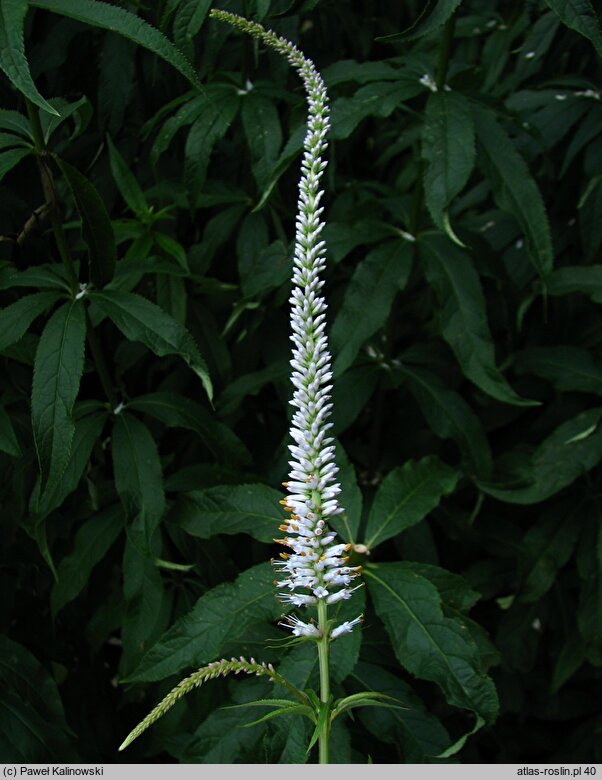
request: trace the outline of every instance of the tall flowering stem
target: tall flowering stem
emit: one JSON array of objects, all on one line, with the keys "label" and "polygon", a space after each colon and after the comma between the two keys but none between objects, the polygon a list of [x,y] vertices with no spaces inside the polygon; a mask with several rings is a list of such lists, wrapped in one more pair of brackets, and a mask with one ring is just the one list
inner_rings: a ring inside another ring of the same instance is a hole
[{"label": "tall flowering stem", "polygon": [[[296,636],[317,641],[320,675],[320,698],[325,707],[330,707],[329,642],[350,631],[361,621],[361,616],[336,626],[328,617],[328,607],[351,597],[355,588],[350,585],[359,574],[360,567],[348,567],[348,545],[337,543],[336,534],[327,527],[328,518],[343,512],[337,497],[342,489],[335,479],[338,470],[334,460],[334,440],[328,436],[332,406],[330,396],[332,375],[330,355],[325,334],[326,304],[321,294],[323,285],[320,275],[325,266],[325,242],[319,238],[325,224],[320,220],[322,191],[319,185],[327,163],[323,158],[327,146],[326,137],[329,126],[328,98],[323,80],[313,63],[294,44],[257,24],[228,12],[212,10],[211,16],[255,37],[285,56],[302,78],[307,95],[309,109],[299,187],[291,297],[292,381],[294,389],[291,403],[295,408],[290,432],[293,442],[289,447],[292,456],[288,482],[284,483],[289,495],[281,502],[288,516],[279,528],[286,535],[277,541],[288,549],[274,565],[282,579],[276,581],[282,602],[291,606],[317,609],[317,621],[304,622],[294,615],[287,616],[281,623]],[[319,739],[321,763],[328,763],[329,720],[326,716]]]}]

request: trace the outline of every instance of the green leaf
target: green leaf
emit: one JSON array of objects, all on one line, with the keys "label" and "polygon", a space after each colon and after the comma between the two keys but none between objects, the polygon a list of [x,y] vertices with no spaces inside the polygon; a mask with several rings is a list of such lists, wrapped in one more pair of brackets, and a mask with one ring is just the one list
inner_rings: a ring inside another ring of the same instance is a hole
[{"label": "green leaf", "polygon": [[204,594],[189,613],[180,618],[145,655],[137,669],[130,676],[129,681],[146,682],[160,680],[176,673],[180,673],[187,667],[199,667],[219,656],[225,644],[234,644],[243,637],[245,630],[253,624],[276,620],[282,614],[282,608],[274,597],[273,573],[268,563],[262,563],[243,572],[234,583],[223,583]]},{"label": "green leaf", "polygon": [[11,170],[25,157],[31,154],[31,149],[16,148],[18,149],[9,149],[5,151],[0,151],[0,182],[7,173]]},{"label": "green leaf", "polygon": [[541,277],[546,277],[552,270],[554,255],[548,218],[541,194],[524,161],[516,149],[515,145],[490,110],[475,104],[473,114],[479,144],[480,158],[485,167],[487,177],[492,188],[493,196],[500,209],[513,215],[524,233],[530,260]]},{"label": "green leaf", "polygon": [[15,88],[34,104],[51,114],[58,113],[42,96],[38,91],[33,81],[25,54],[23,33],[28,4],[27,0],[1,0],[0,5],[0,69],[4,72]]},{"label": "green leaf", "polygon": [[12,110],[0,109],[0,129],[16,132],[25,138],[29,144],[33,145],[34,140],[29,120],[22,113]]},{"label": "green leaf", "polygon": [[402,361],[394,370],[395,374],[404,378],[410,392],[415,398],[433,433],[444,440],[453,439],[459,446],[473,475],[487,478],[491,472],[492,462],[490,447],[481,423],[478,417],[460,395],[451,389],[435,374]]},{"label": "green leaf", "polygon": [[185,148],[184,178],[189,194],[191,208],[195,209],[204,186],[211,153],[216,142],[223,137],[233,120],[238,109],[239,99],[232,87],[226,89],[222,89],[207,93],[202,101],[197,104],[198,117],[194,121],[187,137]]},{"label": "green leaf", "polygon": [[191,736],[184,741],[175,742],[171,750],[180,763],[209,764],[236,764],[247,760],[255,755],[256,747],[264,733],[264,728],[253,728],[247,729],[241,728],[241,713],[236,710],[223,708],[214,711],[200,723]]},{"label": "green leaf", "polygon": [[55,680],[29,650],[5,636],[0,637],[0,761],[11,764],[17,761],[25,763],[36,762],[76,762],[79,758],[72,744],[72,733],[67,724],[59,692]]},{"label": "green leaf", "polygon": [[528,603],[537,601],[553,586],[558,572],[569,560],[577,543],[581,528],[579,522],[580,509],[572,502],[568,504],[557,504],[554,514],[541,516],[528,530],[521,543],[519,558],[519,592],[521,600]]},{"label": "green leaf", "polygon": [[411,243],[398,239],[385,242],[370,252],[362,263],[358,265],[347,287],[343,304],[334,321],[331,335],[333,351],[336,356],[334,367],[335,376],[343,373],[354,361],[362,345],[386,322],[396,293],[405,287],[412,267],[413,249]]},{"label": "green leaf", "polygon": [[544,347],[532,347],[518,354],[515,363],[515,370],[519,373],[526,373],[548,379],[558,391],[576,391],[588,393],[594,393],[602,395],[602,364],[594,359],[589,351],[582,348],[570,346],[548,346]]},{"label": "green leaf", "polygon": [[442,334],[454,352],[465,375],[487,394],[500,401],[518,406],[535,406],[540,402],[523,399],[512,389],[495,364],[494,346],[487,319],[485,299],[478,275],[467,255],[441,235],[429,235],[420,245],[420,252],[428,282],[434,290],[441,308],[439,317]]},{"label": "green leaf", "polygon": [[102,560],[117,538],[123,526],[123,513],[120,506],[114,505],[88,519],[77,531],[72,552],[62,559],[57,569],[57,579],[51,592],[51,607],[54,617],[69,602],[76,598],[88,583],[93,568]]},{"label": "green leaf", "polygon": [[602,32],[600,28],[600,21],[589,0],[544,0],[550,8],[558,16],[565,25],[591,41],[600,57],[602,57]]},{"label": "green leaf", "polygon": [[146,426],[132,415],[122,411],[117,415],[112,436],[112,449],[115,483],[127,520],[130,524],[129,535],[140,550],[145,552],[150,550],[152,537],[161,520],[165,510],[165,499],[161,464],[156,444]]},{"label": "green leaf", "polygon": [[546,280],[546,290],[550,296],[561,296],[576,293],[582,293],[590,297],[594,303],[602,304],[602,264],[587,266],[567,266],[554,270]]},{"label": "green leaf", "polygon": [[173,31],[175,43],[188,58],[192,60],[194,53],[194,40],[200,29],[211,5],[211,0],[185,0],[179,4],[177,9],[173,24]]},{"label": "green leaf", "polygon": [[[364,632],[357,629],[350,634],[342,635],[330,644],[331,679],[334,683],[341,683],[351,674],[357,663],[360,655]],[[351,599],[339,603],[328,616],[335,621],[335,625],[339,625],[345,621],[349,621],[356,618],[365,612],[366,602],[365,588],[361,586],[353,595]]]},{"label": "green leaf", "polygon": [[497,484],[479,482],[479,487],[488,494],[504,502],[528,505],[538,503],[557,493],[596,466],[602,458],[602,427],[600,423],[602,416],[602,408],[595,408],[582,413],[563,423],[535,449],[530,458],[527,469],[522,470],[524,476],[519,481]]},{"label": "green leaf", "polygon": [[89,414],[80,419],[76,419],[74,432],[69,459],[65,468],[59,479],[40,496],[39,491],[40,482],[37,483],[30,502],[30,512],[41,519],[62,505],[64,501],[78,486],[89,461],[93,447],[100,435],[106,419],[106,412]]},{"label": "green leaf", "polygon": [[73,408],[78,392],[84,365],[84,347],[86,332],[85,312],[81,301],[70,301],[57,310],[45,326],[36,351],[32,389],[32,423],[35,445],[41,473],[41,494],[53,487],[60,479],[68,463],[75,426],[72,417]]},{"label": "green leaf", "polygon": [[107,142],[109,150],[111,172],[121,194],[124,200],[136,216],[143,222],[148,219],[150,211],[148,203],[137,181],[120,153],[109,136],[107,134]]},{"label": "green leaf", "polygon": [[352,97],[342,97],[334,101],[332,108],[332,116],[330,136],[337,141],[348,138],[362,121],[371,116],[386,118],[390,116],[394,110],[421,92],[423,88],[414,74],[407,71],[401,71],[398,78],[395,82],[376,82],[360,87]]},{"label": "green leaf", "polygon": [[[445,214],[452,201],[466,185],[474,167],[475,157],[474,126],[470,105],[465,97],[457,92],[440,91],[430,95],[426,104],[425,121],[422,133],[422,156],[426,162],[424,178],[425,202],[436,226],[447,231]],[[449,237],[458,243],[453,233]]]},{"label": "green leaf", "polygon": [[[68,283],[64,277],[60,274],[61,267],[49,265],[42,265],[28,268],[22,271],[18,271],[13,268],[4,268],[0,269],[0,290],[8,289],[16,287],[30,287],[44,289],[55,289],[70,292],[70,288]],[[60,269],[58,273],[56,269]]]},{"label": "green leaf", "polygon": [[262,190],[267,187],[279,154],[282,143],[282,132],[278,112],[272,99],[252,90],[244,96],[242,103],[242,121],[247,142],[254,162],[253,171],[259,189]]},{"label": "green leaf", "polygon": [[24,296],[14,303],[0,310],[0,350],[3,350],[20,340],[35,319],[61,298],[57,292],[40,292]]},{"label": "green leaf", "polygon": [[187,329],[159,307],[138,294],[122,292],[117,290],[108,290],[101,292],[92,292],[89,296],[100,311],[111,319],[116,326],[129,340],[141,342],[160,357],[168,355],[179,355],[200,378],[210,400],[212,396],[212,386],[207,367],[192,336]]},{"label": "green leaf", "polygon": [[90,278],[97,287],[102,287],[112,280],[115,271],[116,253],[115,239],[110,218],[101,197],[95,188],[87,178],[71,165],[57,158],[57,164],[65,177],[73,194],[77,208],[82,220],[82,233],[89,252],[89,258]]},{"label": "green leaf", "polygon": [[136,667],[144,653],[162,633],[168,624],[171,616],[171,601],[163,583],[163,579],[152,555],[141,554],[140,547],[129,538],[126,542],[123,561],[123,593],[125,601],[125,613],[123,617],[121,636],[123,647],[123,653],[120,664],[121,675],[126,675]]},{"label": "green leaf", "polygon": [[279,503],[284,494],[264,485],[219,486],[180,495],[169,520],[193,536],[204,539],[220,534],[231,534],[245,533],[262,542],[270,544],[279,533],[278,528],[285,518]]},{"label": "green leaf", "polygon": [[30,149],[31,148],[27,143],[21,136],[11,133],[6,133],[0,132],[0,150],[5,149],[11,148],[16,146]]},{"label": "green leaf", "polygon": [[426,709],[423,703],[409,685],[381,667],[361,661],[351,675],[350,682],[354,688],[359,687],[365,691],[379,691],[403,702],[407,709],[379,709],[366,714],[361,711],[357,715],[367,730],[381,741],[398,746],[405,763],[425,763],[432,759],[449,745],[449,736],[440,721]]},{"label": "green leaf", "polygon": [[4,452],[12,457],[17,458],[21,457],[22,453],[9,415],[2,404],[0,404],[0,451]]},{"label": "green leaf", "polygon": [[115,32],[147,49],[170,64],[196,88],[201,88],[197,75],[188,60],[163,34],[139,17],[123,9],[98,0],[78,0],[76,5],[70,0],[30,0],[29,5],[62,15],[99,28]]},{"label": "green leaf", "polygon": [[195,432],[217,460],[229,465],[250,464],[251,456],[245,446],[231,430],[228,426],[220,422],[200,405],[179,394],[170,392],[157,392],[136,398],[126,404],[128,409],[147,414],[171,427],[181,427]]},{"label": "green leaf", "polygon": [[449,704],[473,711],[488,723],[495,721],[498,710],[497,695],[492,681],[480,671],[480,661],[477,647],[460,621],[444,617],[438,592],[430,582],[400,563],[389,563],[370,568],[364,572],[375,608],[391,638],[393,648],[401,665],[419,679],[434,682],[441,688]]},{"label": "green leaf", "polygon": [[458,476],[457,472],[435,457],[430,456],[418,461],[409,461],[402,467],[396,468],[387,475],[380,485],[375,497],[367,523],[365,534],[367,546],[372,549],[382,542],[395,536],[424,519],[439,503],[442,497],[451,493],[455,488]]},{"label": "green leaf", "polygon": [[408,29],[401,32],[379,37],[377,40],[388,42],[403,40],[407,42],[417,40],[437,30],[446,23],[455,11],[461,5],[462,0],[429,0],[424,5],[423,9],[417,19]]}]

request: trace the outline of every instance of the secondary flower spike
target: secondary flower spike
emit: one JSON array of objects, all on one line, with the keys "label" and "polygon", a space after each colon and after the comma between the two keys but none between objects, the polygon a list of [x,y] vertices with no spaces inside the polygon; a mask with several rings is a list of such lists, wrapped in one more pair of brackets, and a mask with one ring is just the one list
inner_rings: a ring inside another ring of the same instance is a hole
[{"label": "secondary flower spike", "polygon": [[[327,527],[327,518],[343,512],[337,499],[341,489],[335,478],[338,471],[334,461],[334,440],[327,434],[332,425],[328,421],[332,408],[330,397],[332,375],[331,360],[325,333],[326,303],[321,294],[323,285],[320,275],[325,266],[325,242],[319,238],[325,223],[319,220],[323,209],[320,204],[323,193],[320,183],[326,164],[323,155],[327,147],[326,137],[329,127],[329,107],[325,85],[314,64],[290,42],[256,24],[226,12],[212,10],[212,16],[252,34],[285,56],[298,72],[305,86],[309,109],[299,187],[291,298],[292,380],[294,391],[291,403],[295,408],[290,433],[292,438],[289,480],[285,485],[290,495],[281,502],[289,515],[280,528],[286,536],[276,541],[291,550],[273,564],[283,578],[275,584],[284,591],[278,595],[283,602],[298,607],[316,606],[321,601],[328,605],[349,599],[356,588],[350,587],[362,568],[347,566],[349,545],[337,543],[335,533]],[[319,637],[320,633],[316,627],[291,616],[281,622],[298,636]],[[349,631],[359,622],[359,618],[331,630],[331,639]]]}]

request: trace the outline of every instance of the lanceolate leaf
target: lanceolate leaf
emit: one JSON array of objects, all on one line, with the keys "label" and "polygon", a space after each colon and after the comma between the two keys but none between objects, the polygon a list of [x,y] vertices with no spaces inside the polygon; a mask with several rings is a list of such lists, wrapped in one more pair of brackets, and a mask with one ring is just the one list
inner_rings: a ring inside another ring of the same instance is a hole
[{"label": "lanceolate leaf", "polygon": [[420,252],[427,278],[434,290],[441,308],[440,321],[443,336],[453,350],[465,375],[486,393],[500,401],[518,406],[532,406],[538,403],[521,398],[510,386],[495,365],[494,345],[487,321],[485,299],[479,278],[468,255],[456,247],[441,235],[429,235],[420,245]]},{"label": "lanceolate leaf", "polygon": [[399,238],[381,245],[368,254],[366,258],[356,269],[347,289],[344,301],[333,324],[332,335],[333,352],[336,356],[334,367],[334,375],[340,375],[352,364],[364,342],[378,330],[387,319],[396,293],[405,287],[412,267],[413,249],[412,244]]},{"label": "lanceolate leaf", "polygon": [[195,432],[217,460],[229,465],[250,463],[251,457],[245,446],[229,428],[218,420],[200,405],[181,395],[165,392],[157,392],[136,398],[128,403],[128,409],[148,414],[169,426],[186,428]]},{"label": "lanceolate leaf", "polygon": [[149,216],[149,207],[145,197],[136,179],[130,170],[122,156],[109,136],[107,136],[107,142],[109,150],[111,171],[121,194],[126,203],[135,215],[142,221]]},{"label": "lanceolate leaf", "polygon": [[453,199],[459,194],[466,184],[471,174],[475,160],[474,127],[470,105],[464,96],[457,92],[440,91],[430,95],[427,102],[422,137],[422,155],[426,161],[424,183],[426,204],[435,223],[440,229],[445,229],[445,213]]},{"label": "lanceolate leaf", "polygon": [[383,621],[392,641],[392,646],[401,665],[419,679],[435,682],[442,690],[450,704],[472,711],[490,724],[496,719],[498,708],[497,695],[492,681],[480,672],[480,661],[477,648],[460,621],[443,616],[439,594],[431,583],[400,563],[378,565],[366,571],[367,584],[377,612]]},{"label": "lanceolate leaf", "polygon": [[116,488],[121,500],[127,519],[130,523],[129,536],[142,553],[150,550],[153,534],[160,522],[165,509],[165,498],[161,465],[156,445],[146,426],[135,417],[123,411],[116,418],[112,438],[112,453]]},{"label": "lanceolate leaf", "polygon": [[588,296],[595,303],[602,304],[602,264],[587,266],[566,266],[556,270],[548,277],[549,281],[546,285],[548,293],[553,296],[560,296],[575,293],[581,293]]},{"label": "lanceolate leaf", "polygon": [[602,395],[602,364],[594,359],[591,353],[587,350],[579,347],[567,346],[551,346],[547,347],[534,347],[526,350],[518,355],[515,366],[518,373],[528,373],[549,380],[555,388],[561,391],[577,391]]},{"label": "lanceolate leaf", "polygon": [[180,2],[176,12],[173,27],[174,38],[176,44],[186,56],[192,59],[194,52],[193,42],[201,27],[211,5],[211,0],[184,0],[184,2]]},{"label": "lanceolate leaf", "polygon": [[193,123],[187,138],[185,149],[185,167],[184,174],[192,208],[196,208],[198,198],[203,188],[211,153],[216,142],[223,137],[231,123],[238,109],[239,99],[232,88],[223,89],[202,95],[200,114]]},{"label": "lanceolate leaf", "polygon": [[92,292],[90,297],[99,310],[109,317],[128,339],[141,342],[160,357],[168,355],[177,355],[184,359],[200,378],[210,399],[212,395],[212,386],[207,367],[192,336],[186,328],[156,305],[139,295],[115,290],[108,290],[101,292]]},{"label": "lanceolate leaf", "polygon": [[539,190],[526,165],[509,136],[497,121],[491,111],[481,106],[474,106],[473,113],[481,157],[485,166],[494,197],[500,208],[513,214],[524,233],[531,263],[543,278],[552,270],[554,254],[546,209]]},{"label": "lanceolate leaf", "polygon": [[170,516],[170,520],[194,536],[206,539],[218,534],[230,534],[245,533],[262,542],[271,543],[279,533],[278,528],[281,522],[280,501],[282,494],[264,485],[222,486],[213,487],[206,490],[190,492],[181,496]]},{"label": "lanceolate leaf", "polygon": [[93,447],[100,435],[106,419],[105,411],[86,415],[76,421],[70,456],[64,471],[59,479],[40,497],[39,492],[39,485],[37,485],[30,502],[30,512],[41,519],[60,506],[63,502],[78,486],[85,469],[89,462]]},{"label": "lanceolate leaf", "polygon": [[0,151],[0,182],[6,174],[11,170],[25,157],[31,154],[31,150],[22,148],[17,148],[13,149],[9,149],[4,151]]},{"label": "lanceolate leaf", "polygon": [[555,12],[565,25],[590,40],[594,46],[599,56],[602,57],[602,32],[600,26],[600,21],[590,1],[591,0],[545,0],[550,9]]},{"label": "lanceolate leaf", "polygon": [[54,585],[51,596],[51,606],[54,616],[69,602],[76,598],[86,585],[88,581],[92,570],[103,558],[117,538],[123,526],[123,511],[119,505],[113,505],[102,512],[95,514],[82,525],[76,533],[72,552],[63,559],[57,569],[57,580]]},{"label": "lanceolate leaf", "polygon": [[89,253],[90,277],[97,287],[102,287],[112,280],[114,274],[116,258],[115,240],[109,215],[99,194],[87,178],[71,165],[57,158],[57,162],[73,193],[76,205],[82,220],[82,231],[84,240],[88,247]]},{"label": "lanceolate leaf", "polygon": [[85,312],[81,301],[71,301],[63,305],[50,319],[43,332],[36,352],[32,390],[32,422],[34,438],[41,474],[41,492],[51,487],[59,480],[68,462],[75,427],[72,417],[73,406],[77,396],[84,365],[84,345],[86,333]]},{"label": "lanceolate leaf", "polygon": [[402,377],[407,384],[409,390],[416,400],[433,433],[440,438],[454,440],[460,448],[464,457],[468,463],[469,473],[485,478],[490,475],[492,463],[490,447],[480,420],[460,394],[450,389],[446,385],[437,375],[402,360],[401,364],[395,368],[395,375]]},{"label": "lanceolate leaf", "polygon": [[365,532],[366,544],[370,549],[421,521],[425,517],[438,505],[442,497],[452,492],[456,484],[458,473],[435,457],[426,457],[419,461],[408,461],[405,465],[390,472],[380,485],[372,505]]},{"label": "lanceolate leaf", "polygon": [[163,59],[176,69],[195,87],[200,87],[197,75],[187,59],[163,34],[139,17],[126,10],[98,0],[78,0],[77,4],[69,0],[30,0],[30,5],[72,18],[90,25],[115,32],[142,46]]},{"label": "lanceolate leaf", "polygon": [[0,311],[0,351],[15,343],[23,336],[35,319],[60,298],[59,294],[55,292],[40,292],[25,296]]},{"label": "lanceolate leaf", "polygon": [[57,111],[40,95],[33,81],[25,54],[23,32],[24,24],[28,6],[28,0],[0,0],[0,68],[16,88],[28,99],[33,103],[51,114],[58,115]]},{"label": "lanceolate leaf", "polygon": [[500,500],[514,504],[536,504],[555,494],[597,465],[602,458],[602,408],[598,407],[579,414],[561,425],[537,447],[531,456],[528,468],[522,479],[504,484],[479,483],[482,490]]},{"label": "lanceolate leaf", "polygon": [[276,620],[283,610],[274,597],[273,574],[269,563],[262,563],[242,573],[235,582],[218,585],[200,598],[193,609],[164,634],[143,658],[139,666],[130,677],[130,681],[149,681],[160,680],[191,667],[198,667],[218,657],[226,643],[235,644],[243,635],[248,626],[257,623]]}]

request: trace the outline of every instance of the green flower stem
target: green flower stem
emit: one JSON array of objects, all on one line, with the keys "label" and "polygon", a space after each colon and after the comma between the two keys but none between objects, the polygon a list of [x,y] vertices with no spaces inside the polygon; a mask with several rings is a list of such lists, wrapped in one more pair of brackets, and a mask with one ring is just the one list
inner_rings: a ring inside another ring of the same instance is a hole
[{"label": "green flower stem", "polygon": [[72,293],[76,294],[78,290],[78,278],[58,213],[58,204],[52,174],[47,162],[48,151],[45,142],[37,108],[26,98],[26,106],[34,140],[35,149],[42,186],[46,202],[49,207],[49,214],[53,232],[58,251],[68,276]]},{"label": "green flower stem", "polygon": [[[317,604],[319,629],[322,635],[317,643],[318,651],[320,679],[320,700],[324,703],[328,705],[330,697],[329,656],[329,643],[327,614],[328,608],[324,600],[320,600]],[[324,720],[319,737],[319,763],[324,764],[329,764],[330,730],[330,719],[329,717]]]}]

